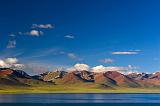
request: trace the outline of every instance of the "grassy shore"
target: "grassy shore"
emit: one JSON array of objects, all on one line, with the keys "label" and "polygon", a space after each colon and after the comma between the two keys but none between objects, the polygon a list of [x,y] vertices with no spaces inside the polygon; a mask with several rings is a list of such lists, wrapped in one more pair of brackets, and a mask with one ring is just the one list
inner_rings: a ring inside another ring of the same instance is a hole
[{"label": "grassy shore", "polygon": [[0,94],[19,94],[40,93],[160,93],[160,89],[158,88],[124,88],[108,89],[104,89],[94,88],[80,87],[82,88],[78,87],[72,87],[66,86],[68,87],[60,86],[48,86],[42,87],[44,86],[40,87],[24,87],[20,86],[22,87],[12,86],[3,86],[5,87],[0,87]]}]

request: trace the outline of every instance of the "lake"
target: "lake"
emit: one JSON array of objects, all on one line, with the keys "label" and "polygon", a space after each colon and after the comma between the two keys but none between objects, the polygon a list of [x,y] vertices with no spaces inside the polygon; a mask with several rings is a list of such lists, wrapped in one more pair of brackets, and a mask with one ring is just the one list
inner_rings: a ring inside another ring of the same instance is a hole
[{"label": "lake", "polygon": [[0,94],[0,103],[160,103],[160,94]]}]

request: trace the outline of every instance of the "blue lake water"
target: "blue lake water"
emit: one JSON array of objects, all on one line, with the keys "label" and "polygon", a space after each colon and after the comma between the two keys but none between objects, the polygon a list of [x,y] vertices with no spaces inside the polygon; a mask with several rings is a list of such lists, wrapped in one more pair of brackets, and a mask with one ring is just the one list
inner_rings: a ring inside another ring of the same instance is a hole
[{"label": "blue lake water", "polygon": [[160,94],[0,94],[0,103],[160,103]]}]

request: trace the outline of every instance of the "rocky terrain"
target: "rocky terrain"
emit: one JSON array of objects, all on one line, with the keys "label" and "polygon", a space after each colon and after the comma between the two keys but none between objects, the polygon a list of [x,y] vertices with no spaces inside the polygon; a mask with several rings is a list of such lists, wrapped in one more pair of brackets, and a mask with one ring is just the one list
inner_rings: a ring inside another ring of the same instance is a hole
[{"label": "rocky terrain", "polygon": [[21,70],[15,70],[7,68],[0,68],[0,85],[3,86],[7,85],[8,86],[38,86],[43,84],[44,86],[47,85],[54,85],[52,86],[60,85],[65,87],[66,86],[81,86],[81,84],[85,84],[97,85],[104,88],[116,88],[120,87],[133,88],[149,88],[160,87],[160,72],[154,73],[155,74],[139,73],[132,73],[125,75],[119,72],[113,71],[109,71],[102,73],[96,73],[88,71],[82,70],[84,71],[74,71],[70,72],[60,71],[56,71],[43,73],[39,75],[31,76],[29,75],[25,72]]}]

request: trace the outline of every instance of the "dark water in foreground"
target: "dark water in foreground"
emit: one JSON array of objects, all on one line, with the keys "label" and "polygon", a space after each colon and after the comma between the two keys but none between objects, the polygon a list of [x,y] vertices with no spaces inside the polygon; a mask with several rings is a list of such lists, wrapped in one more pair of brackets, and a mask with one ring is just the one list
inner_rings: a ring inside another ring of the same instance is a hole
[{"label": "dark water in foreground", "polygon": [[160,94],[0,94],[0,103],[160,103]]}]

